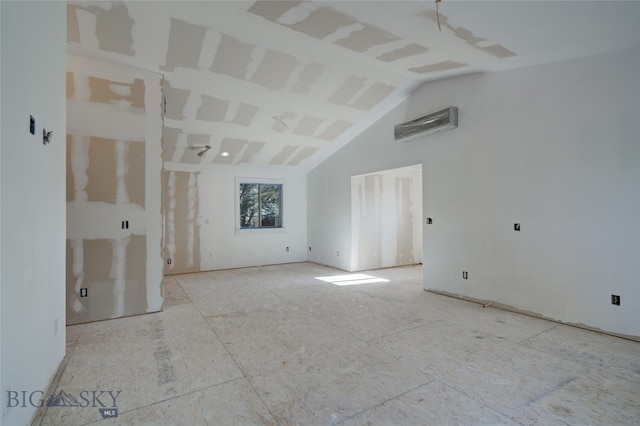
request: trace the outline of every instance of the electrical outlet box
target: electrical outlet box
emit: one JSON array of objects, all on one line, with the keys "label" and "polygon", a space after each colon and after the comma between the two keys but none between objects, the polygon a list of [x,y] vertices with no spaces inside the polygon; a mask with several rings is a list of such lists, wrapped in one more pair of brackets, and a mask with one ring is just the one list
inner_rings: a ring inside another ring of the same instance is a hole
[{"label": "electrical outlet box", "polygon": [[521,226],[520,223],[515,223],[514,226],[514,231],[519,231],[521,230]]},{"label": "electrical outlet box", "polygon": [[87,297],[88,293],[88,289],[86,288],[81,288],[80,291],[80,297]]},{"label": "electrical outlet box", "polygon": [[618,295],[611,295],[611,304],[618,306],[620,306],[620,296]]},{"label": "electrical outlet box", "polygon": [[289,252],[289,248],[287,245],[286,250],[286,252]]},{"label": "electrical outlet box", "polygon": [[468,273],[467,271],[463,271],[462,273],[463,279],[468,279]]},{"label": "electrical outlet box", "polygon": [[30,134],[35,135],[35,119],[34,117],[30,115]]},{"label": "electrical outlet box", "polygon": [[172,259],[170,258],[167,259],[167,264],[170,265],[172,264]]},{"label": "electrical outlet box", "polygon": [[432,218],[426,218],[426,224],[430,224],[429,225],[433,223]]}]

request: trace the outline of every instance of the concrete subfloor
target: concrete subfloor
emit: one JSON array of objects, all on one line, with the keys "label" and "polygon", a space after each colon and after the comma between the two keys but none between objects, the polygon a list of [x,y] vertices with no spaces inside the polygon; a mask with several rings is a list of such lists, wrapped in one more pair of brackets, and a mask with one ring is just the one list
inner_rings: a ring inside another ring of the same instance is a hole
[{"label": "concrete subfloor", "polygon": [[[371,271],[367,273],[390,281],[339,286],[315,278],[347,274],[334,269],[310,263],[291,264],[170,276],[165,278],[165,306],[163,312],[67,327],[67,354],[51,393],[73,395],[81,407],[42,407],[33,424],[52,425],[119,424],[177,425],[383,425],[572,424],[614,425],[640,423],[640,343],[423,291],[421,265]],[[116,417],[103,419],[100,409],[118,408]]]}]

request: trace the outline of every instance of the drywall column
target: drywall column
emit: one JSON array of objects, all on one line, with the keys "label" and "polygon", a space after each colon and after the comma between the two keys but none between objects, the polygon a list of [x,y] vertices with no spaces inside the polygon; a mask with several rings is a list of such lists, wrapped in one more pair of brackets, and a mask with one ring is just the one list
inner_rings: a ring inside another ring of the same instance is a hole
[{"label": "drywall column", "polygon": [[[28,401],[24,405],[11,398],[18,391],[36,392],[33,403],[38,404],[38,391],[45,391],[65,352],[64,304],[65,280],[64,244],[65,238],[65,85],[66,53],[66,2],[37,2],[1,1],[0,5],[1,53],[0,101],[2,138],[0,147],[1,245],[1,330],[0,334],[1,424],[16,425],[28,424],[37,408]],[[50,144],[43,144],[43,132],[44,128],[53,132]],[[30,133],[30,115],[35,119],[34,135]]]},{"label": "drywall column", "polygon": [[161,75],[77,57],[69,56],[67,79],[68,137],[67,214],[67,272],[68,324],[158,311],[162,304],[161,287],[162,273],[161,158],[162,116],[161,105]]}]

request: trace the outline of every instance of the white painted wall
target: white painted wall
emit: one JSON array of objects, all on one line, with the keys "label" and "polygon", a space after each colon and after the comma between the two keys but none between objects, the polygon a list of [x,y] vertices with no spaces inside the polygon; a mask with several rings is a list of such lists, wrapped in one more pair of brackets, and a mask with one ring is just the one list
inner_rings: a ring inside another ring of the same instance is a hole
[{"label": "white painted wall", "polygon": [[[1,114],[1,247],[1,364],[2,424],[13,425],[28,424],[35,410],[32,406],[7,408],[7,390],[44,391],[65,353],[65,129],[66,2],[4,2],[0,4],[2,41]],[[43,126],[54,132],[52,142],[46,146],[42,143]],[[29,115],[36,117],[36,135],[29,134]]]},{"label": "white painted wall", "polygon": [[[298,172],[288,172],[279,167],[263,167],[252,165],[250,166],[215,166],[198,175],[200,236],[201,246],[201,270],[211,270],[306,261],[307,257],[306,240],[307,236],[306,181],[305,175]],[[277,179],[284,183],[283,206],[283,229],[236,230],[236,217],[239,213],[236,204],[236,178],[259,179]]]},{"label": "white painted wall", "polygon": [[[467,76],[426,84],[405,102],[308,175],[309,244],[313,247],[310,260],[347,269],[346,258],[336,258],[335,251],[349,252],[350,218],[349,175],[423,162],[423,216],[433,218],[435,224],[424,227],[424,288],[505,304],[565,322],[584,324],[612,332],[640,336],[640,168],[640,49],[616,53],[491,74]],[[406,143],[393,142],[393,125],[450,105],[460,107],[460,128]],[[610,305],[610,294],[621,295],[621,307]],[[521,223],[522,232],[512,231],[515,222]],[[469,280],[462,280],[462,270],[469,271]]]}]

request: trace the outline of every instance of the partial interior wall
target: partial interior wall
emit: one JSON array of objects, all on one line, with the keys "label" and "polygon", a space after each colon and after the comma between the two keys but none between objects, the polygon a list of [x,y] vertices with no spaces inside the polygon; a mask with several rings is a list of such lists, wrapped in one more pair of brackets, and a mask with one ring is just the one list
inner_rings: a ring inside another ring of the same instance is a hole
[{"label": "partial interior wall", "polygon": [[160,75],[69,56],[67,78],[67,283],[67,323],[72,324],[151,312],[161,309],[162,250],[161,201],[161,79]]},{"label": "partial interior wall", "polygon": [[[0,324],[0,425],[27,425],[35,423],[34,416],[40,401],[38,390],[44,391],[55,375],[65,355],[65,259],[64,254],[66,213],[65,192],[65,92],[66,53],[65,36],[66,1],[0,1],[1,62],[0,95],[0,130],[2,138],[0,145],[0,252]],[[48,144],[43,143],[43,130],[53,132]],[[18,399],[11,396],[27,395],[25,403],[16,403]],[[34,132],[30,132],[30,115],[34,120]],[[28,395],[34,395],[31,404]]]},{"label": "partial interior wall", "polygon": [[[421,162],[423,169],[423,216],[432,219],[432,225],[424,225],[424,288],[498,304],[560,321],[581,324],[619,334],[640,336],[640,286],[637,278],[640,273],[640,167],[640,129],[637,119],[640,115],[640,49],[632,50],[508,71],[462,76],[427,84],[309,174],[308,239],[310,260],[341,267],[342,254],[349,248],[344,236],[352,236],[352,222],[340,219],[351,215],[350,176]],[[393,126],[414,117],[441,109],[449,104],[459,107],[459,128],[402,143],[393,140]],[[621,305],[612,305],[612,295],[620,296]]]},{"label": "partial interior wall", "polygon": [[173,274],[200,271],[200,237],[198,187],[198,173],[166,170],[163,173],[163,183],[165,234],[165,263],[164,270],[165,274]]},{"label": "partial interior wall", "polygon": [[352,232],[352,267],[353,271],[422,263],[422,170],[421,165],[417,165],[351,177]]}]

